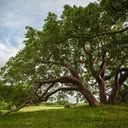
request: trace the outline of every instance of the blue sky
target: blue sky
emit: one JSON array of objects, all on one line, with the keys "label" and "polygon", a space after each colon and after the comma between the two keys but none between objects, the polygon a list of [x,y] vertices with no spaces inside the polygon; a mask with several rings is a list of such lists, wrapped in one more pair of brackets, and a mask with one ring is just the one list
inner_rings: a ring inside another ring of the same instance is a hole
[{"label": "blue sky", "polygon": [[50,12],[50,11],[55,13],[58,15],[60,15],[63,9],[63,7],[65,4],[81,6],[85,6],[90,2],[96,1],[94,0],[0,0],[0,17],[1,15],[0,22],[0,66],[3,66],[6,61],[7,61],[9,57],[14,56],[15,56],[18,51],[24,47],[23,44],[24,37],[25,31],[25,27],[26,25],[31,26],[38,29],[42,27],[44,19],[47,17],[48,12]]}]

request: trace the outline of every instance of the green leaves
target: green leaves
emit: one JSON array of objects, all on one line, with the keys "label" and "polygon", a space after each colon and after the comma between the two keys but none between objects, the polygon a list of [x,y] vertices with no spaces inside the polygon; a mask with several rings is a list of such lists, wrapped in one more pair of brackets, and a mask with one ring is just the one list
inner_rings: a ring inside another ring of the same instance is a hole
[{"label": "green leaves", "polygon": [[110,15],[114,18],[115,21],[120,20],[120,19],[125,20],[127,18],[128,8],[128,1],[126,0],[117,0],[119,1],[115,0],[101,0],[101,3],[100,3],[109,14]]}]

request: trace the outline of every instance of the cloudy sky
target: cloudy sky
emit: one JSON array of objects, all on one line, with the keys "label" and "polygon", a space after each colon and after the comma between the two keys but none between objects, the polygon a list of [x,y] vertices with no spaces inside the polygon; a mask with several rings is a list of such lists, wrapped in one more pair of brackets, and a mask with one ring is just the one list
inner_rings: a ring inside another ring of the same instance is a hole
[{"label": "cloudy sky", "polygon": [[95,0],[0,0],[0,43],[0,66],[1,66],[7,61],[10,56],[15,56],[18,50],[23,48],[23,43],[25,31],[25,27],[26,25],[31,26],[38,29],[41,28],[44,20],[46,18],[49,11],[54,12],[59,15],[60,15],[63,9],[63,6],[66,4],[82,6],[86,6],[89,2],[93,2]]}]

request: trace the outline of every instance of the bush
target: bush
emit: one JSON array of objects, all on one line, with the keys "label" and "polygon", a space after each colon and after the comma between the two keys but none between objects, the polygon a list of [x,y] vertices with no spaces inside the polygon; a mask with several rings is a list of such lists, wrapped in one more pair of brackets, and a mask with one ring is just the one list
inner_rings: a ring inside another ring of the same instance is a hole
[{"label": "bush", "polygon": [[2,100],[0,100],[0,110],[7,110],[8,108],[8,104]]}]

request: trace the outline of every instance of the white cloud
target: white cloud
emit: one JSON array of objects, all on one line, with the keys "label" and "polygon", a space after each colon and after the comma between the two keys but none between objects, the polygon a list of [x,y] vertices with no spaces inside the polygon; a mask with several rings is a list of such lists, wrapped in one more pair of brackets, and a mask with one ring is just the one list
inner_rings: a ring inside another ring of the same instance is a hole
[{"label": "white cloud", "polygon": [[[86,6],[89,2],[93,2],[96,0],[54,0],[54,3],[53,0],[46,0],[48,1],[40,0],[12,0],[10,4],[10,2],[9,0],[5,0],[5,1],[9,1],[8,2],[2,9],[0,9],[1,20],[0,18],[0,26],[3,26],[9,28],[18,29],[16,28],[24,29],[25,25],[32,25],[38,27],[36,26],[40,26],[36,24],[41,24],[46,17],[47,17],[47,13],[50,11],[54,12],[58,14],[62,12],[63,8],[63,7],[65,4],[81,6]],[[5,10],[2,10],[3,9]]]},{"label": "white cloud", "polygon": [[88,3],[93,2],[97,0],[58,0],[58,3],[64,5],[64,4],[68,4],[72,6],[74,5],[81,6],[87,6],[87,4],[90,4]]},{"label": "white cloud", "polygon": [[20,49],[24,48],[23,47],[23,45],[19,45],[18,47],[14,47],[8,44],[8,45],[3,42],[0,41],[0,66],[2,66],[6,63],[9,58],[16,55],[16,54],[19,50]]},{"label": "white cloud", "polygon": [[4,64],[8,59],[10,57],[15,55],[19,50],[19,49],[23,48],[23,41],[25,30],[25,26],[27,25],[32,26],[36,28],[41,28],[43,22],[45,18],[46,18],[49,11],[54,12],[58,15],[59,14],[60,15],[63,9],[63,6],[66,4],[82,6],[85,6],[90,2],[95,0],[54,0],[10,0],[12,1],[6,0],[0,0],[0,16],[1,14],[0,23],[0,66]]},{"label": "white cloud", "polygon": [[8,28],[12,29],[19,28],[23,26],[29,21],[26,20],[28,19],[22,16],[20,16],[16,14],[13,12],[7,12],[5,13],[6,17],[5,17],[1,20],[2,26],[7,28],[10,29]]}]

